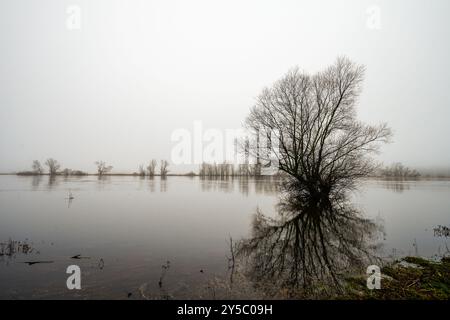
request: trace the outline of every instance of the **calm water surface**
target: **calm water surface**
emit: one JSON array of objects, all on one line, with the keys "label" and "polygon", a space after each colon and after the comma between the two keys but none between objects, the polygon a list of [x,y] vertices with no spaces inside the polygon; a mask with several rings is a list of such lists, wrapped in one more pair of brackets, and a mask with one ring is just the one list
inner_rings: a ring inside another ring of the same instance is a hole
[{"label": "calm water surface", "polygon": [[[123,299],[140,297],[138,292],[144,292],[148,298],[160,298],[166,293],[175,298],[212,298],[202,293],[208,279],[227,273],[227,257],[230,237],[237,239],[248,236],[253,214],[258,207],[267,215],[275,215],[278,198],[276,185],[273,179],[203,180],[197,177],[175,177],[147,179],[136,177],[109,177],[100,181],[97,177],[65,178],[0,176],[0,242],[5,245],[10,240],[25,242],[31,246],[27,253],[20,250],[13,256],[0,256],[0,298],[114,298]],[[450,181],[389,182],[377,180],[364,181],[359,192],[353,194],[353,201],[371,218],[383,225],[385,230],[383,256],[418,255],[428,257],[446,252],[450,246],[448,238],[435,236],[433,229],[439,225],[448,226],[450,221]],[[82,290],[69,291],[66,287],[66,267],[72,264],[80,265],[82,272]],[[27,265],[31,261],[47,261],[52,263]],[[71,201],[67,198],[70,191],[75,198]],[[162,276],[164,284],[162,289],[158,283]],[[81,255],[84,259],[70,259],[76,255]],[[168,269],[161,268],[169,262]]]}]

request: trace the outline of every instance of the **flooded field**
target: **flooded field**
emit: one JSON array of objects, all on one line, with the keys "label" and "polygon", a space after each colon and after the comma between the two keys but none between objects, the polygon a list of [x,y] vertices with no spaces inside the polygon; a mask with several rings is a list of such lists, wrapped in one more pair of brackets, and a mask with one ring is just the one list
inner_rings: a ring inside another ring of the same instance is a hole
[{"label": "flooded field", "polygon": [[[197,177],[140,178],[131,176],[98,178],[94,176],[66,178],[0,176],[0,298],[95,298],[131,299],[138,298],[212,298],[208,285],[210,279],[226,277],[230,238],[238,240],[249,235],[252,219],[258,207],[265,215],[276,216],[278,200],[277,180],[268,178],[250,179],[239,178],[224,180],[201,179]],[[383,249],[380,255],[387,258],[415,255],[431,258],[435,255],[441,255],[449,250],[448,235],[440,226],[449,226],[450,181],[394,181],[368,180],[363,182],[359,191],[353,194],[353,201],[363,213],[384,228]],[[74,264],[80,266],[82,273],[82,290],[69,291],[66,286],[66,267]]]}]

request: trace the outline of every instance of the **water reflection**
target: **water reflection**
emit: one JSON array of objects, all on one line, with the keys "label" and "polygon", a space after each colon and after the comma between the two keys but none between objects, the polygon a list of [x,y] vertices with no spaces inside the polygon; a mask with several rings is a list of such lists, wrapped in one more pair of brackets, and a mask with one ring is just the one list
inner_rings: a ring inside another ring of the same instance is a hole
[{"label": "water reflection", "polygon": [[410,190],[411,181],[406,181],[402,179],[391,179],[387,180],[382,180],[382,183],[383,187],[389,190],[393,191],[397,193],[401,193],[405,191],[406,190]]},{"label": "water reflection", "polygon": [[278,192],[279,188],[279,179],[267,176],[257,177],[247,177],[243,176],[238,178],[230,177],[199,177],[201,189],[204,192],[216,192],[218,191],[228,193],[234,192],[236,185],[240,194],[247,196],[253,192],[256,194],[272,195]]},{"label": "water reflection", "polygon": [[278,178],[270,176],[266,176],[268,177],[258,177],[254,178],[255,180],[255,193],[258,194],[273,194],[277,193],[280,189],[280,184],[281,180]]},{"label": "water reflection", "polygon": [[243,264],[245,274],[261,288],[267,291],[272,297],[281,292],[296,296],[304,294],[311,298],[317,295],[331,294],[342,291],[343,278],[351,272],[361,273],[370,265],[380,261],[376,256],[379,250],[382,231],[380,226],[368,219],[363,218],[359,211],[350,204],[345,197],[331,199],[327,198],[318,200],[305,198],[294,192],[285,196],[278,206],[279,212],[276,218],[267,218],[258,210],[253,219],[251,237],[237,244],[237,254]]},{"label": "water reflection", "polygon": [[38,188],[42,180],[42,176],[40,175],[34,175],[32,178],[32,186],[33,190],[39,189]]},{"label": "water reflection", "polygon": [[241,177],[239,180],[239,192],[244,195],[247,196],[249,195],[249,188],[248,177]]},{"label": "water reflection", "polygon": [[148,187],[151,193],[154,193],[155,191],[155,181],[154,177],[149,177],[148,182]]},{"label": "water reflection", "polygon": [[104,190],[109,184],[110,186],[111,181],[111,177],[110,176],[100,175],[98,176],[97,177],[97,189],[100,190]]},{"label": "water reflection", "polygon": [[[106,263],[101,275],[85,273],[93,288],[80,294],[84,298],[97,298],[104,294],[111,298],[126,297],[125,289],[140,297],[137,288],[143,283],[150,283],[145,292],[149,298],[160,297],[161,264],[169,258],[172,266],[162,282],[162,288],[177,298],[195,298],[198,290],[203,297],[212,299],[211,289],[205,293],[205,282],[215,278],[228,280],[226,255],[230,257],[228,239],[248,238],[240,243],[242,251],[236,258],[236,272],[232,282],[237,297],[246,299],[255,297],[252,291],[255,283],[276,297],[282,288],[289,288],[292,295],[298,290],[310,291],[333,290],[335,281],[340,284],[345,275],[355,269],[362,273],[378,253],[369,238],[377,236],[377,227],[370,221],[361,219],[358,211],[347,204],[345,199],[332,199],[330,208],[322,211],[313,209],[300,193],[283,193],[282,204],[273,209],[278,202],[279,178],[263,177],[259,178],[201,179],[197,177],[168,177],[164,181],[157,176],[143,180],[136,176],[112,176],[54,177],[51,192],[39,192],[47,189],[48,175],[28,177],[0,176],[0,201],[1,205],[0,242],[5,242],[10,236],[14,239],[32,239],[41,254],[22,256],[15,262],[6,256],[0,257],[0,261],[15,263],[13,268],[6,269],[5,264],[0,262],[0,298],[14,296],[17,291],[24,297],[33,297],[34,292],[49,297],[59,297],[60,292],[48,285],[59,273],[52,270],[63,270],[72,262],[66,258],[79,253],[95,258],[96,269],[100,257]],[[389,233],[386,242],[386,255],[392,254],[393,258],[414,254],[413,241],[422,256],[430,257],[436,252],[448,255],[448,237],[433,237],[433,226],[444,225],[448,218],[450,181],[427,181],[409,183],[411,190],[400,195],[385,189],[377,179],[365,184],[363,197],[355,199],[370,217],[383,216]],[[253,235],[248,236],[249,216],[258,206],[262,212],[254,217]],[[52,264],[26,267],[19,261],[56,261]],[[69,212],[65,198],[71,189],[75,198]],[[253,281],[241,285],[242,271]],[[173,200],[179,198],[191,200],[194,206]],[[53,241],[58,245],[42,246],[41,239],[49,243]],[[66,290],[62,294],[70,299],[73,293]],[[94,260],[80,260],[79,263],[94,264]],[[215,297],[220,297],[220,289],[214,287]],[[325,198],[321,207],[327,208]]]},{"label": "water reflection", "polygon": [[167,192],[167,178],[165,176],[161,176],[160,179],[160,192]]},{"label": "water reflection", "polygon": [[220,191],[228,193],[234,191],[234,179],[230,177],[207,177],[201,176],[200,178],[199,176],[201,189],[204,192],[213,192]]},{"label": "water reflection", "polygon": [[55,185],[57,185],[58,181],[57,182],[56,176],[52,175],[49,175],[48,177],[48,181],[47,186],[50,191]]}]

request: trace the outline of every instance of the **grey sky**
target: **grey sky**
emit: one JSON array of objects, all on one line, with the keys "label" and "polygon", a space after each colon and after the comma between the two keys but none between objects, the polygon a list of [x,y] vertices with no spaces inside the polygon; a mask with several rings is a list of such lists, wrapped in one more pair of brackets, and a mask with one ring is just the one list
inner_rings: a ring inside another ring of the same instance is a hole
[{"label": "grey sky", "polygon": [[[193,129],[194,120],[201,120],[205,128],[230,129],[239,128],[258,94],[264,86],[269,85],[293,66],[298,65],[306,71],[315,72],[332,63],[338,55],[346,55],[356,62],[367,66],[366,78],[358,109],[359,118],[370,123],[387,121],[395,133],[393,144],[384,147],[380,159],[387,162],[401,161],[410,166],[448,166],[450,162],[450,43],[450,4],[449,0],[327,1],[234,1],[166,1],[121,1],[1,0],[0,5],[0,172],[28,169],[33,159],[57,158],[64,167],[95,171],[94,161],[103,160],[114,166],[115,171],[131,171],[152,158],[170,158],[172,132],[179,128]],[[70,30],[66,27],[67,9],[71,4],[81,7],[81,30]],[[367,28],[367,9],[374,5],[380,9],[381,29]]]}]

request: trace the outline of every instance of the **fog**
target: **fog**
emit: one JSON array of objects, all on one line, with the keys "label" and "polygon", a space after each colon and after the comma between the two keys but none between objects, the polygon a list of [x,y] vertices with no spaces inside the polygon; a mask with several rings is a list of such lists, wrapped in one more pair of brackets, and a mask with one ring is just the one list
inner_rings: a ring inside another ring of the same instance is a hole
[{"label": "fog", "polygon": [[[39,1],[10,0],[0,2],[0,173],[29,169],[33,159],[57,158],[65,167],[95,172],[94,161],[103,160],[114,166],[114,171],[136,171],[139,164],[146,163],[153,158],[170,160],[175,142],[171,141],[172,132],[183,127],[192,132],[195,121],[201,121],[203,127],[223,130],[240,128],[256,97],[264,87],[274,82],[294,65],[312,73],[332,64],[338,55],[344,55],[366,67],[365,85],[358,104],[358,118],[369,123],[387,122],[394,132],[393,143],[384,147],[378,159],[387,163],[400,161],[412,167],[446,167],[450,162],[450,92],[447,87],[450,82],[450,22],[448,18],[450,3],[446,0],[422,1],[331,1],[234,1],[172,1],[56,1],[45,0]],[[171,167],[172,172],[184,172],[189,166]],[[79,8],[80,20],[70,20]]]}]

